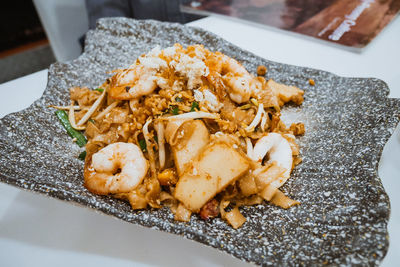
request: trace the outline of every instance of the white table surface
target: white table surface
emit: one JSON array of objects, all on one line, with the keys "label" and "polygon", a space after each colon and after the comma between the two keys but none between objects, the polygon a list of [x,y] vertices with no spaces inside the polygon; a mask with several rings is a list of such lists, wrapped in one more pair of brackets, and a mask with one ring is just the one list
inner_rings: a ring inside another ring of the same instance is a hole
[{"label": "white table surface", "polygon": [[[226,254],[189,240],[173,235],[137,226],[87,209],[31,192],[26,192],[5,184],[0,184],[0,266],[165,266],[245,266],[246,264]],[[189,25],[201,27],[217,34],[240,47],[267,59],[279,62],[322,69],[339,75],[353,77],[375,77],[386,81],[391,91],[389,96],[400,98],[400,53],[399,49],[400,39],[400,18],[396,18],[362,53],[356,53],[299,37],[221,18],[211,17],[190,23]],[[400,133],[399,126],[385,147],[379,167],[379,174],[390,198],[392,211],[389,223],[390,247],[387,255],[383,262],[383,266],[399,266],[400,244]],[[0,116],[26,108],[44,92],[47,79],[47,69],[0,85]]]}]

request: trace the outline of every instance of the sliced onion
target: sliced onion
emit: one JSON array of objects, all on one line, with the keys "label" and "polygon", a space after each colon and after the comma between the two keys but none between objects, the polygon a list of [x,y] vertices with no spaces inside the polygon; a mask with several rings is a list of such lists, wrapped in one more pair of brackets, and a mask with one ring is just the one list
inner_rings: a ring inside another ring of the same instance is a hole
[{"label": "sliced onion", "polygon": [[264,111],[266,110],[263,110],[262,115],[261,124],[260,122],[260,126],[263,132],[264,131],[265,131],[266,122],[267,123],[269,118],[266,112]]},{"label": "sliced onion", "polygon": [[253,146],[251,142],[250,138],[247,137],[245,138],[247,150],[247,155],[249,158],[253,158]]},{"label": "sliced onion", "polygon": [[173,120],[169,122],[168,123],[165,130],[165,138],[168,143],[172,146],[176,144],[178,138],[177,137],[179,128],[181,127],[183,123],[189,120],[190,119],[181,119],[177,120]]},{"label": "sliced onion", "polygon": [[245,131],[250,132],[254,130],[256,126],[260,123],[261,119],[262,113],[264,110],[262,102],[261,104],[259,104],[257,112],[255,117],[251,123],[250,125],[245,128]]}]

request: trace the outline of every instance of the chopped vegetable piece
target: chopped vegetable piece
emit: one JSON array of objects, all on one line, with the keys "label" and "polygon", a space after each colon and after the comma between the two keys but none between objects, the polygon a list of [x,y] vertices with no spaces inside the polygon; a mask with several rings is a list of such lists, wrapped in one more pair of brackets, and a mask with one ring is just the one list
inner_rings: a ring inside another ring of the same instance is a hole
[{"label": "chopped vegetable piece", "polygon": [[67,132],[72,138],[76,138],[76,140],[75,142],[81,147],[86,146],[84,145],[88,142],[87,141],[84,135],[80,132],[74,129],[69,121],[68,116],[68,114],[63,110],[57,110],[55,113],[58,118]]},{"label": "chopped vegetable piece", "polygon": [[250,108],[251,106],[251,104],[246,104],[241,106],[240,105],[240,109],[245,110]]},{"label": "chopped vegetable piece", "polygon": [[105,91],[104,90],[103,88],[97,88],[94,90],[101,92]]},{"label": "chopped vegetable piece", "polygon": [[176,97],[175,100],[175,102],[183,102],[183,99],[180,97]]},{"label": "chopped vegetable piece", "polygon": [[96,122],[92,119],[87,120],[92,123],[94,123]]},{"label": "chopped vegetable piece", "polygon": [[191,106],[191,110],[190,111],[192,112],[196,110],[196,109],[199,110],[200,110],[199,105],[200,104],[196,101],[194,101]]},{"label": "chopped vegetable piece", "polygon": [[170,111],[173,115],[178,115],[179,113],[179,108],[176,106],[171,106]]},{"label": "chopped vegetable piece", "polygon": [[253,98],[251,98],[250,101],[252,104],[258,107],[259,104],[257,99]]},{"label": "chopped vegetable piece", "polygon": [[80,153],[78,157],[80,160],[85,160],[86,156],[86,151],[84,151]]},{"label": "chopped vegetable piece", "polygon": [[147,147],[146,143],[144,139],[140,139],[139,141],[139,145],[142,150],[143,151],[147,151]]}]

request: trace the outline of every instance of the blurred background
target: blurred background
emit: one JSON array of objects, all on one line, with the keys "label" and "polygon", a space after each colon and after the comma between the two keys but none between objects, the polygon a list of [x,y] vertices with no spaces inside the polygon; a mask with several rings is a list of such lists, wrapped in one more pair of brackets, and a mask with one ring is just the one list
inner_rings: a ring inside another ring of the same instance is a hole
[{"label": "blurred background", "polygon": [[82,51],[80,40],[84,34],[88,29],[88,17],[84,0],[16,0],[4,2],[0,11],[0,32],[2,37],[0,40],[0,84],[34,72],[48,68],[49,65],[57,61],[66,61],[78,57]]},{"label": "blurred background", "polygon": [[0,83],[2,83],[49,67],[49,65],[57,61],[66,61],[75,58],[80,54],[82,49],[79,40],[88,29],[88,18],[84,0],[14,0],[3,3],[0,18],[0,32],[2,37],[0,42]]},{"label": "blurred background", "polygon": [[8,1],[2,5],[0,19],[0,30],[1,34],[0,45],[0,83],[2,83],[46,68],[52,63],[56,61],[53,53],[51,49],[43,27],[39,18],[38,14],[32,1],[22,0],[15,0],[13,1]]}]

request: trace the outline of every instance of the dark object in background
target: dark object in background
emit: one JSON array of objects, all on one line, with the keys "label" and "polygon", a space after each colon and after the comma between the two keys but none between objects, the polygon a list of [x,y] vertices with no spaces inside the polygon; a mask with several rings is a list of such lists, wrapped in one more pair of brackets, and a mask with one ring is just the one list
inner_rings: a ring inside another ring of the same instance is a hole
[{"label": "dark object in background", "polygon": [[298,33],[339,45],[350,50],[358,52],[374,39],[381,31],[396,15],[400,10],[400,0],[284,0],[197,0],[183,5],[184,12],[199,14],[218,14],[241,19],[267,26]]},{"label": "dark object in background", "polygon": [[185,23],[201,18],[201,16],[183,13],[180,10],[180,5],[191,1],[179,0],[86,0],[86,4],[89,20],[89,28],[94,29],[96,25],[96,21],[100,18],[107,17],[123,17],[139,19],[153,19],[161,21]]},{"label": "dark object in background", "polygon": [[21,45],[47,38],[32,1],[16,0],[13,1],[8,1],[2,5],[0,13],[0,32],[1,36],[0,41],[0,51],[11,49]]}]

